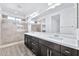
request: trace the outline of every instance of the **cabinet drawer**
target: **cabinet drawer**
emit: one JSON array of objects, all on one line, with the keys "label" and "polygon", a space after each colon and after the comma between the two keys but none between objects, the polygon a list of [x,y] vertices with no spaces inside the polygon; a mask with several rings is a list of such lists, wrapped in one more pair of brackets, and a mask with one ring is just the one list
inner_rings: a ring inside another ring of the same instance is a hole
[{"label": "cabinet drawer", "polygon": [[62,55],[69,56],[77,56],[77,50],[67,47],[63,46],[61,46],[61,51]]},{"label": "cabinet drawer", "polygon": [[43,40],[39,40],[39,44],[40,43],[50,48],[55,50],[60,51],[61,47],[60,45],[55,43]]},{"label": "cabinet drawer", "polygon": [[39,42],[41,44],[45,45],[45,46],[53,48],[53,43],[45,40],[40,39]]},{"label": "cabinet drawer", "polygon": [[34,41],[39,42],[39,38],[33,37],[31,35],[31,39]]},{"label": "cabinet drawer", "polygon": [[35,55],[39,55],[39,47],[38,43],[33,43],[32,41],[32,51]]},{"label": "cabinet drawer", "polygon": [[38,45],[38,43],[36,42],[32,42],[33,47],[34,46]]},{"label": "cabinet drawer", "polygon": [[35,48],[33,47],[38,48],[39,46],[40,45],[36,42],[32,42],[32,48]]}]

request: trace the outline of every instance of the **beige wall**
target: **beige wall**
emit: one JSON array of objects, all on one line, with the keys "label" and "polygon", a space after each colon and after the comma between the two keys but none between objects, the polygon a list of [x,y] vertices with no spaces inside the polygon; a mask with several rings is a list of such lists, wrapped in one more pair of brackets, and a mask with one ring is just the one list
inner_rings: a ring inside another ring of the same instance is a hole
[{"label": "beige wall", "polygon": [[36,24],[38,25],[32,25],[31,28],[32,32],[41,32],[41,24]]}]

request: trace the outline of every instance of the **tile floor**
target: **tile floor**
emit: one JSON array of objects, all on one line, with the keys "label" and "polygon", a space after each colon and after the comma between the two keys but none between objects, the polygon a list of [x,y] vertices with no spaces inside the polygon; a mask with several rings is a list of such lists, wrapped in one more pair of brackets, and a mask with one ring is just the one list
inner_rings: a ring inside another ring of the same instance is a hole
[{"label": "tile floor", "polygon": [[26,47],[25,46],[23,42],[24,41],[19,41],[21,42],[17,42],[5,45],[0,46],[0,56],[34,56],[34,54]]}]

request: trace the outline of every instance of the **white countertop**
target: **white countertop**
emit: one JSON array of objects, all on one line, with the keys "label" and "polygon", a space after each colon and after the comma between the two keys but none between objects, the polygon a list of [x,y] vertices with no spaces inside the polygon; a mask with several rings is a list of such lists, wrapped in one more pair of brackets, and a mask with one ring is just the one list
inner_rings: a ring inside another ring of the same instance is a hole
[{"label": "white countertop", "polygon": [[75,37],[67,35],[57,34],[48,33],[38,32],[33,32],[29,33],[23,33],[29,35],[40,38],[41,39],[52,42],[62,45],[72,48],[77,49],[79,50],[78,43],[78,41]]}]

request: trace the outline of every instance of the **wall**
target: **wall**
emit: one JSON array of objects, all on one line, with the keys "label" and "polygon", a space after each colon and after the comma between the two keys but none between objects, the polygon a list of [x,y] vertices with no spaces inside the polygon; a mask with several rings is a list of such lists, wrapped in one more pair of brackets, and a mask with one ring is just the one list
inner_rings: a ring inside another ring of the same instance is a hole
[{"label": "wall", "polygon": [[50,14],[49,14],[43,17],[46,19],[46,32],[50,32],[50,34],[52,30],[51,29],[51,17],[55,15],[58,15],[59,13],[60,17],[60,33],[71,34],[73,34],[77,26],[77,17],[76,19],[77,15],[77,13],[76,15],[77,11],[76,8],[72,7],[67,7],[69,8],[65,8],[54,13]]},{"label": "wall", "polygon": [[0,45],[1,43],[1,22],[2,18],[1,20],[1,14],[0,17]]},{"label": "wall", "polygon": [[[66,33],[73,34],[77,26],[77,13],[76,15],[77,11],[76,8],[72,7],[70,8],[68,8],[62,11],[61,14],[61,21],[60,26],[61,26],[60,30],[62,30],[59,32],[63,33]],[[63,21],[63,19],[64,19],[64,20]]]}]

